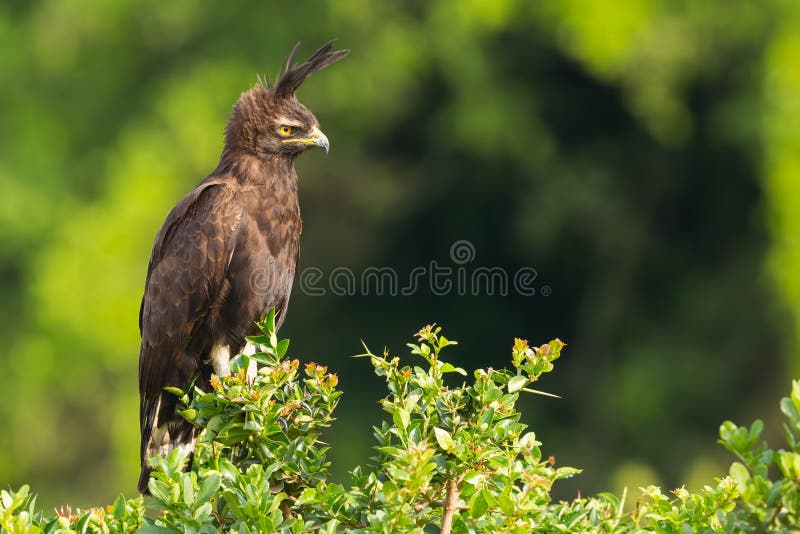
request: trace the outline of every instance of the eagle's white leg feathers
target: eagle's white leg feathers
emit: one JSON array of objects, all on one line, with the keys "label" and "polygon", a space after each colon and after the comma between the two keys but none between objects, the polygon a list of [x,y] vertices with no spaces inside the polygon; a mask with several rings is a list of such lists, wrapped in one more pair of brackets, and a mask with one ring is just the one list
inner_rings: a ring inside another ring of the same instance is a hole
[{"label": "eagle's white leg feathers", "polygon": [[186,443],[182,443],[170,444],[170,451],[174,449],[179,449],[182,457],[186,458],[187,457],[194,452],[195,446],[195,438]]},{"label": "eagle's white leg feathers", "polygon": [[161,403],[161,397],[159,396],[155,409],[153,412],[154,416],[151,425],[150,439],[147,445],[147,457],[149,458],[155,456],[164,451],[164,447],[169,445],[169,439],[166,425],[158,426],[158,414],[160,413]]},{"label": "eagle's white leg feathers", "polygon": [[[230,346],[218,344],[213,347],[210,354],[210,360],[215,372],[216,376],[228,376],[231,374],[230,367],[231,351]],[[247,371],[247,377],[249,381],[253,381],[257,373],[257,362],[250,360]],[[249,356],[259,352],[257,347],[249,342],[247,342],[241,353],[242,354]]]},{"label": "eagle's white leg feathers", "polygon": [[217,376],[228,376],[231,374],[230,369],[230,347],[227,345],[215,344],[212,349],[210,354],[210,358],[214,371]]},{"label": "eagle's white leg feathers", "polygon": [[[255,379],[257,374],[258,369],[257,362],[251,359],[248,366],[247,373],[247,378],[248,382],[252,383]],[[249,356],[259,352],[257,347],[248,341],[243,349],[242,354]]]},{"label": "eagle's white leg feathers", "polygon": [[[147,457],[151,457],[161,454],[168,454],[176,448],[181,450],[182,456],[186,457],[194,451],[195,445],[194,439],[187,443],[176,443],[169,434],[169,428],[168,424],[159,425],[158,417],[161,405],[161,398],[159,397],[154,413],[155,415],[152,425],[151,438],[148,444]],[[209,356],[214,372],[218,376],[227,376],[231,374],[230,367],[231,351],[229,345],[218,344],[213,346]],[[254,381],[257,373],[257,362],[250,361],[247,371],[247,377],[249,381]],[[248,342],[241,353],[249,356],[258,352],[257,347]]]},{"label": "eagle's white leg feathers", "polygon": [[[170,435],[168,424],[159,425],[158,416],[160,412],[161,402],[161,397],[159,397],[155,410],[155,418],[152,423],[151,437],[147,449],[147,457],[150,458],[160,454],[167,455],[176,448],[180,450],[183,457],[187,457],[194,451],[195,445],[194,439],[186,443],[175,442]],[[165,395],[171,393],[161,393]]]}]

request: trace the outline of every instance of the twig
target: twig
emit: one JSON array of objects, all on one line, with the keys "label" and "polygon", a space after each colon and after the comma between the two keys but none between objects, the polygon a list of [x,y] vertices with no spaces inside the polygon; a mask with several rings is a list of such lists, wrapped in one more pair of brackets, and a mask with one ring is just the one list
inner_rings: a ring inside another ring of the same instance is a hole
[{"label": "twig", "polygon": [[[418,512],[424,509],[428,506],[433,505],[441,507],[445,506],[445,501],[441,500],[429,500],[423,502],[416,505],[415,508]],[[469,506],[461,504],[456,504],[455,506],[456,510],[469,510]]]},{"label": "twig", "polygon": [[457,502],[459,494],[457,484],[457,480],[454,478],[450,478],[447,483],[447,492],[444,505],[441,530],[441,534],[450,534],[452,526],[453,516],[457,508]]},{"label": "twig", "polygon": [[281,501],[280,508],[282,512],[284,520],[287,520],[293,518],[288,498]]}]

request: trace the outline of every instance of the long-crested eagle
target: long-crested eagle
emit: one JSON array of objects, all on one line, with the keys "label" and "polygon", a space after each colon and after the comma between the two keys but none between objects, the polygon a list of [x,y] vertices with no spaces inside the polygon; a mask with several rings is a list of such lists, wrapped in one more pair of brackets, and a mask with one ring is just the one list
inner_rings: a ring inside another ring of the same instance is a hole
[{"label": "long-crested eagle", "polygon": [[218,166],[172,209],[158,233],[152,250],[140,312],[141,342],[139,368],[141,449],[141,470],[138,489],[146,494],[150,471],[148,457],[179,447],[192,454],[195,438],[195,427],[176,414],[176,396],[163,390],[165,386],[185,387],[195,379],[210,380],[211,374],[228,375],[230,356],[255,350],[244,343],[244,336],[256,334],[255,322],[274,306],[277,326],[284,320],[298,259],[301,224],[294,159],[311,147],[330,148],[315,116],[295,98],[295,91],[308,76],[344,57],[349,51],[332,51],[333,40],[319,49],[304,64],[293,63],[299,44],[291,51],[274,85],[266,79],[242,94],[236,103],[225,128],[224,146]]}]

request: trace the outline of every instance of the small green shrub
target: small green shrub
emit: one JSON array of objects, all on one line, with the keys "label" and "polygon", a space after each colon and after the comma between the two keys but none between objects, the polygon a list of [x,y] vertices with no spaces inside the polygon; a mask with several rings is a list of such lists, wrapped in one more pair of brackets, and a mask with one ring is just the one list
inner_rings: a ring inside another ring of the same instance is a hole
[{"label": "small green shrub", "polygon": [[[287,358],[288,340],[278,341],[272,313],[260,327],[264,334],[250,339],[262,351],[252,356],[238,355],[232,362],[232,376],[212,379],[211,391],[171,389],[184,403],[183,416],[201,429],[190,470],[178,452],[155,458],[149,488],[153,496],[145,506],[142,497],[127,500],[120,496],[111,506],[73,513],[68,507],[47,518],[37,509],[28,488],[2,492],[0,500],[0,533],[137,532],[143,533],[362,532],[424,532],[439,528],[443,532],[739,532],[789,531],[797,526],[800,507],[800,381],[794,382],[791,396],[782,400],[788,450],[773,451],[759,438],[764,424],[757,420],[749,429],[726,422],[720,427],[720,443],[738,457],[727,475],[695,495],[680,487],[668,495],[655,486],[644,487],[630,512],[625,509],[625,498],[605,493],[592,497],[554,503],[549,493],[555,481],[581,472],[542,456],[541,444],[521,421],[516,405],[520,393],[547,394],[531,387],[545,373],[550,372],[564,345],[559,339],[534,348],[519,338],[512,347],[511,370],[478,369],[467,382],[468,372],[442,359],[443,350],[456,343],[444,337],[437,326],[424,327],[409,346],[419,365],[408,365],[398,357],[366,351],[363,355],[387,383],[388,395],[380,402],[389,417],[375,428],[375,454],[368,463],[353,470],[348,486],[328,481],[327,447],[319,438],[331,421],[340,394],[337,377],[324,367]],[[260,365],[256,380],[248,381],[245,371],[252,358]]]}]

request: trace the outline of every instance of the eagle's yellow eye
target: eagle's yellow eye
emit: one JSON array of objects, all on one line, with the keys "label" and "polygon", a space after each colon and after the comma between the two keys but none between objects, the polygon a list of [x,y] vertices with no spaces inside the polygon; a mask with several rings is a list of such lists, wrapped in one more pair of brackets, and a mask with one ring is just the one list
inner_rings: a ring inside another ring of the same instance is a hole
[{"label": "eagle's yellow eye", "polygon": [[280,126],[278,131],[281,136],[287,137],[291,135],[292,135],[294,129],[290,126],[286,125],[281,125],[283,126]]}]

